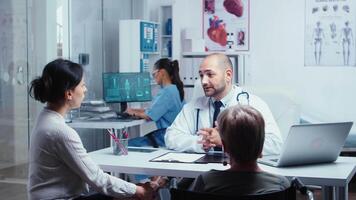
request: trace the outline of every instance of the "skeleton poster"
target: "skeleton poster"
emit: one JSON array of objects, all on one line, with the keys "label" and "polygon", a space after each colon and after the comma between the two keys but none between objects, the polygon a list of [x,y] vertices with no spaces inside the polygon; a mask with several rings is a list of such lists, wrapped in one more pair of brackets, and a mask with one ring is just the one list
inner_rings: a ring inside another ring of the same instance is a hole
[{"label": "skeleton poster", "polygon": [[356,9],[356,0],[306,0],[306,6],[305,13],[306,11],[305,24],[305,66],[356,66],[355,45],[355,39],[356,17],[355,13]]},{"label": "skeleton poster", "polygon": [[206,51],[249,51],[249,5],[249,0],[203,0],[203,29],[204,33],[205,47]]}]

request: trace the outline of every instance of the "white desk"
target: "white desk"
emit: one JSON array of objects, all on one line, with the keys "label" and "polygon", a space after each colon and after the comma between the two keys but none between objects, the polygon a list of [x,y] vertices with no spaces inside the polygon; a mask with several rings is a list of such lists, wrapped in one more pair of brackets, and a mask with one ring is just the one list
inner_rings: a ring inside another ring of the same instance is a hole
[{"label": "white desk", "polygon": [[154,121],[147,121],[143,119],[140,120],[124,121],[104,121],[106,120],[100,121],[84,121],[86,120],[74,121],[66,124],[73,128],[96,129],[121,129],[136,126],[140,126],[140,136],[142,136],[157,129]]},{"label": "white desk", "polygon": [[[176,163],[148,162],[148,161],[169,151],[161,149],[151,153],[131,152],[126,156],[116,156],[112,154],[112,148],[101,149],[90,153],[91,158],[97,162],[104,171],[134,174],[161,175],[166,176],[189,177],[194,178],[198,176],[198,175],[211,169],[223,170],[229,168],[220,164],[198,164]],[[329,199],[332,192],[335,188],[336,199],[348,199],[348,184],[355,173],[356,158],[350,157],[340,157],[335,163],[314,165],[290,167],[286,168],[275,168],[259,164],[263,170],[288,177],[299,177],[305,184],[318,185],[323,187],[323,199]]]},{"label": "white desk", "polygon": [[268,172],[282,175],[288,177],[299,177],[302,181],[304,183],[308,185],[315,185],[322,186],[323,199],[348,199],[348,183],[350,182],[356,171],[356,157],[339,157],[335,163],[322,164],[302,166],[298,166],[281,168],[277,168],[259,164],[262,169]]}]

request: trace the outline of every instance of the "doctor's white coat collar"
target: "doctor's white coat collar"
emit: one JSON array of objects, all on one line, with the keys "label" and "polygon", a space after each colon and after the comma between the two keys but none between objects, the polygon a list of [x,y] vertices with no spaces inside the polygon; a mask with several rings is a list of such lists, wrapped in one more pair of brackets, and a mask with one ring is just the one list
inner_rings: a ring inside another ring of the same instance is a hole
[{"label": "doctor's white coat collar", "polygon": [[[239,87],[235,85],[232,85],[232,88],[228,94],[221,100],[225,107],[230,103],[232,99],[236,98],[236,95],[241,92],[242,92],[242,89]],[[209,102],[211,98],[211,97],[202,96],[197,98],[196,99],[194,104],[194,108],[197,109],[203,109],[209,107]]]}]

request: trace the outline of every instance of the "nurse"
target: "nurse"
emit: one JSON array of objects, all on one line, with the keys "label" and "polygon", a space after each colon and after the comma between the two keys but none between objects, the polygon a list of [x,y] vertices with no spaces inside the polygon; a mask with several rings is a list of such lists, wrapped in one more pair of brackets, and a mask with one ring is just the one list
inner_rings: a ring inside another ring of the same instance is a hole
[{"label": "nurse", "polygon": [[180,78],[179,73],[179,65],[177,60],[172,61],[166,58],[162,58],[155,63],[153,69],[152,75],[156,82],[161,87],[158,93],[154,98],[150,107],[146,109],[139,109],[129,108],[125,111],[129,114],[133,116],[145,119],[149,121],[155,121],[158,130],[150,133],[143,137],[139,137],[135,138],[129,140],[129,146],[146,146],[161,147],[165,147],[164,137],[166,130],[166,128],[170,126],[182,108],[184,103],[184,94],[183,83]]}]

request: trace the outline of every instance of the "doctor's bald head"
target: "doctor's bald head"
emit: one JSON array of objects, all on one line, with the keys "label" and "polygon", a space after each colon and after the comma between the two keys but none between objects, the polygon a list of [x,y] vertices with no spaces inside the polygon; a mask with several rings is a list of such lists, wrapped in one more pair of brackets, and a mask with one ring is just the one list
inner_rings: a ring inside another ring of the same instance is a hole
[{"label": "doctor's bald head", "polygon": [[199,73],[201,80],[202,86],[204,90],[205,96],[212,97],[218,100],[222,99],[230,90],[232,86],[233,72],[232,64],[229,58],[225,55],[221,53],[215,53],[207,56],[202,62],[199,69]]},{"label": "doctor's bald head", "polygon": [[214,54],[209,54],[209,55],[205,57],[201,65],[201,67],[212,67],[218,69],[216,70],[221,70],[223,71],[228,69],[232,70],[233,69],[231,60],[225,54],[219,53],[212,53]]}]

